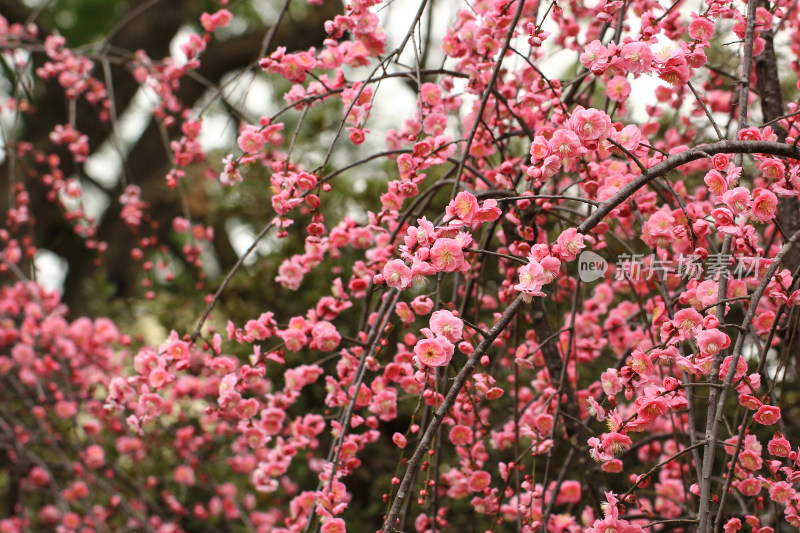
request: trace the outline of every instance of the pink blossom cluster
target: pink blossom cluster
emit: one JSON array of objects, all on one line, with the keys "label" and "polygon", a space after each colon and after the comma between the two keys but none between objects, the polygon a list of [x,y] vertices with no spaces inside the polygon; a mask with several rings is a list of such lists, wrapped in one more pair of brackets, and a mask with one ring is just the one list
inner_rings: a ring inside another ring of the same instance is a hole
[{"label": "pink blossom cluster", "polygon": [[[195,289],[201,317],[194,334],[167,327],[155,343],[123,334],[124,321],[72,317],[57,294],[32,281],[45,219],[62,217],[102,264],[105,248],[88,208],[82,166],[95,148],[74,109],[41,134],[47,147],[3,134],[11,179],[0,246],[0,449],[13,506],[0,531],[130,529],[168,533],[202,526],[285,533],[366,529],[444,531],[471,523],[485,529],[596,533],[703,529],[771,531],[800,524],[800,466],[791,379],[798,303],[795,212],[800,184],[798,93],[777,82],[800,71],[800,16],[786,0],[769,6],[708,0],[694,12],[643,0],[558,3],[475,1],[459,6],[440,43],[417,42],[425,22],[440,16],[424,4],[406,38],[394,43],[379,1],[354,0],[324,25],[324,41],[303,51],[280,46],[258,62],[263,73],[293,84],[281,97],[288,106],[270,116],[239,114],[231,153],[209,157],[200,142],[205,110],[192,109],[178,97],[188,75],[197,76],[213,41],[236,33],[235,6],[199,16],[202,29],[179,44],[185,60],[151,58],[143,51],[113,56],[156,96],[151,111],[168,140],[166,184],[187,208],[163,225],[151,190],[133,179],[113,194],[144,300],[167,299],[177,277]],[[280,252],[249,266],[269,280],[242,312],[224,291],[246,260],[242,257],[215,293],[207,293],[219,227],[190,208],[183,181],[199,167],[220,199],[256,194],[257,219]],[[89,108],[112,127],[112,102],[95,57],[58,37],[0,18],[0,50],[23,84],[55,80],[66,100]],[[414,93],[414,108],[385,128],[376,117],[385,80],[404,77]],[[355,213],[342,183],[356,176],[381,189]],[[321,115],[335,121],[333,140],[320,150],[300,134]],[[580,72],[553,80],[543,62],[555,48],[572,57]],[[28,95],[3,101],[3,112],[30,118],[35,108]],[[581,256],[607,260],[606,269],[590,282],[581,277]],[[613,256],[641,256],[642,272],[628,272]],[[662,84],[651,95],[636,94],[645,75]],[[770,111],[772,88],[783,92],[787,110]],[[22,58],[40,53],[41,67],[29,70]],[[768,70],[777,46],[781,56],[779,74]],[[696,276],[663,266],[689,262]],[[445,54],[431,63],[430,45]]]}]

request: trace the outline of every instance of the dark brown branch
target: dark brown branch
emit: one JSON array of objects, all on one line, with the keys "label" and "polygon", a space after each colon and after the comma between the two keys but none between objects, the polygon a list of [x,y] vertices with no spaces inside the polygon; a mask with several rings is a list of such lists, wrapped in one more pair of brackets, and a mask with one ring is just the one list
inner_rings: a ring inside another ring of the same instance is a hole
[{"label": "dark brown branch", "polygon": [[445,417],[454,404],[459,393],[474,370],[478,362],[491,346],[494,341],[504,330],[519,310],[523,302],[523,296],[519,295],[506,309],[500,319],[490,329],[487,336],[478,345],[454,380],[442,403],[436,411],[419,444],[407,465],[407,469],[392,503],[390,510],[383,527],[383,533],[389,533],[395,530],[394,526],[404,501],[408,498],[412,490],[411,481],[420,465],[421,458],[425,455]]},{"label": "dark brown branch", "polygon": [[749,154],[762,153],[796,159],[800,159],[800,148],[782,143],[767,141],[739,141],[721,141],[716,143],[701,145],[689,150],[670,156],[640,175],[620,189],[588,217],[577,227],[578,231],[585,234],[606,218],[615,208],[631,197],[634,193],[654,179],[689,162],[712,156],[719,153],[732,154]]},{"label": "dark brown branch", "polygon": [[[560,408],[563,414],[570,446],[578,450],[577,460],[579,469],[584,475],[584,483],[592,497],[594,505],[598,507],[603,500],[600,491],[604,489],[603,476],[596,462],[590,457],[587,442],[587,431],[581,420],[580,411],[575,392],[569,379],[565,379],[557,385],[556,382],[565,370],[561,356],[556,343],[547,343],[540,348],[553,386],[560,386],[559,395],[565,397],[564,401],[560,403]],[[532,325],[538,339],[542,340],[554,335],[542,298],[535,298],[531,304],[531,317]]]}]

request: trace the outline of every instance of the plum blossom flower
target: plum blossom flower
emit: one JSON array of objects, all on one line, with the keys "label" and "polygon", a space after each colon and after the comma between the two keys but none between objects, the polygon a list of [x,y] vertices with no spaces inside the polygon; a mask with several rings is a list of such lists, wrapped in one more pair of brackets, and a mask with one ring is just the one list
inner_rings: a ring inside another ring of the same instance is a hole
[{"label": "plum blossom flower", "polygon": [[468,481],[468,487],[470,491],[475,492],[482,492],[489,487],[491,482],[491,478],[489,473],[483,470],[479,471],[473,472]]},{"label": "plum blossom flower", "polygon": [[561,167],[561,159],[560,155],[553,154],[544,159],[543,166],[542,165],[540,180],[547,180],[558,172]]},{"label": "plum blossom flower", "polygon": [[704,181],[710,192],[717,196],[721,196],[728,191],[727,182],[717,169],[715,169],[708,172],[704,178]]},{"label": "plum blossom flower", "polygon": [[547,255],[540,260],[539,263],[542,267],[544,271],[545,283],[549,283],[553,281],[558,275],[561,265],[561,261],[557,258],[550,255]]},{"label": "plum blossom flower", "polygon": [[[742,378],[746,374],[747,370],[747,364],[744,358],[739,357],[737,361],[737,366],[734,375],[733,379],[737,381]],[[724,360],[720,367],[719,377],[723,381],[729,372],[732,360],[731,356],[727,356]]]},{"label": "plum blossom flower", "polygon": [[759,128],[751,127],[740,130],[738,136],[740,140],[763,140],[761,133],[758,129]]},{"label": "plum blossom flower", "polygon": [[430,313],[433,308],[434,304],[433,300],[425,296],[418,296],[411,302],[411,306],[413,310],[416,314],[423,315]]},{"label": "plum blossom flower", "polygon": [[610,368],[601,374],[601,384],[605,393],[610,396],[618,393],[622,391],[623,385],[618,372],[615,368]]},{"label": "plum blossom flower", "polygon": [[785,174],[785,168],[784,163],[780,160],[772,158],[768,158],[758,163],[758,167],[764,177],[771,180],[779,180],[784,178]]},{"label": "plum blossom flower", "polygon": [[708,42],[714,32],[715,26],[714,22],[707,18],[698,16],[694,13],[692,13],[692,18],[694,19],[689,26],[689,35],[692,39],[704,42]]},{"label": "plum blossom flower", "polygon": [[641,132],[636,125],[631,124],[624,127],[622,130],[618,131],[612,130],[610,137],[623,147],[629,150],[634,150],[639,146],[641,139]]},{"label": "plum blossom flower", "polygon": [[720,171],[724,171],[729,165],[730,160],[727,154],[717,153],[712,158],[712,164],[715,170]]},{"label": "plum blossom flower", "polygon": [[685,340],[697,333],[701,326],[703,318],[699,312],[690,308],[677,311],[674,316],[674,322],[679,332],[677,337],[681,340]]},{"label": "plum blossom flower", "polygon": [[461,231],[453,238],[462,249],[466,248],[472,244],[473,240],[472,235],[469,233]]},{"label": "plum blossom flower", "polygon": [[174,478],[176,483],[183,485],[192,486],[196,483],[196,479],[194,470],[191,466],[185,465],[180,465],[175,468],[174,473]]},{"label": "plum blossom flower", "polygon": [[588,405],[587,410],[589,414],[597,418],[598,421],[603,421],[606,416],[606,411],[593,397],[589,396],[587,400]]},{"label": "plum blossom flower", "polygon": [[735,224],[735,218],[732,212],[726,208],[717,208],[712,211],[712,215],[716,227],[719,231],[724,233],[739,234],[741,233],[741,228]]},{"label": "plum blossom flower", "polygon": [[435,231],[433,224],[424,217],[417,220],[418,227],[410,226],[407,231],[407,235],[404,240],[405,245],[410,249],[417,245],[424,246],[429,246],[433,239]]},{"label": "plum blossom flower", "polygon": [[518,273],[520,279],[520,283],[514,286],[514,289],[529,296],[543,296],[544,294],[541,290],[546,281],[544,270],[540,264],[534,258],[529,258],[529,263],[519,268]]},{"label": "plum blossom flower", "polygon": [[791,484],[785,481],[778,481],[770,486],[769,491],[770,498],[776,502],[786,504],[795,497],[796,491],[793,489]]},{"label": "plum blossom flower", "polygon": [[462,191],[450,202],[446,208],[446,215],[444,219],[445,223],[454,219],[458,219],[465,224],[470,224],[478,210],[478,203],[476,197],[468,192]]},{"label": "plum blossom flower", "polygon": [[333,518],[326,520],[320,529],[321,533],[346,533],[346,526],[344,520],[340,518]]},{"label": "plum blossom flower", "polygon": [[264,144],[264,139],[258,127],[253,125],[246,125],[242,130],[238,138],[238,144],[242,151],[249,154],[254,154],[259,152],[262,148]]},{"label": "plum blossom flower", "polygon": [[640,74],[649,71],[653,62],[654,56],[648,45],[642,42],[634,41],[623,46],[620,55],[622,62],[622,66],[629,72],[635,74]]},{"label": "plum blossom flower", "polygon": [[534,161],[543,160],[551,154],[551,149],[548,143],[547,139],[540,135],[536,135],[531,145],[530,150],[530,154]]},{"label": "plum blossom flower", "polygon": [[212,14],[205,12],[201,14],[201,24],[206,32],[213,33],[218,28],[227,26],[233,18],[231,13],[226,9],[221,9]]},{"label": "plum blossom flower", "polygon": [[605,64],[610,54],[608,50],[602,44],[599,40],[594,40],[586,46],[584,53],[580,55],[580,61],[583,66],[595,72],[595,70]]},{"label": "plum blossom flower", "polygon": [[395,308],[395,312],[400,318],[404,325],[409,325],[414,322],[416,318],[413,312],[410,308],[407,303],[403,302],[398,302]]},{"label": "plum blossom flower", "polygon": [[570,130],[562,129],[558,129],[553,135],[549,142],[550,149],[553,155],[561,160],[573,157],[577,157],[585,154],[587,150],[582,147],[580,139],[577,134]]},{"label": "plum blossom flower", "polygon": [[669,411],[669,405],[666,399],[662,396],[656,397],[640,397],[635,401],[637,416],[636,423],[650,422],[665,413]]},{"label": "plum blossom flower", "polygon": [[604,112],[593,108],[585,109],[579,105],[573,112],[567,124],[570,129],[574,132],[585,146],[595,146],[601,141],[607,138],[612,128],[610,117]]},{"label": "plum blossom flower", "polygon": [[302,330],[293,328],[289,328],[289,329],[277,332],[277,334],[284,342],[288,351],[296,352],[300,350],[309,340]]},{"label": "plum blossom flower", "polygon": [[605,433],[601,436],[601,444],[604,450],[608,451],[614,455],[627,451],[631,447],[632,441],[628,435],[617,432],[611,432]]},{"label": "plum blossom flower", "polygon": [[434,107],[442,104],[441,87],[433,83],[427,82],[422,85],[420,92],[423,102],[429,106]]},{"label": "plum blossom flower", "polygon": [[341,340],[341,336],[332,323],[325,321],[318,321],[313,327],[311,333],[312,339],[317,349],[327,352],[331,352],[337,348]]},{"label": "plum blossom flower", "polygon": [[462,248],[456,240],[448,238],[439,238],[433,245],[430,250],[430,255],[431,263],[437,271],[454,272],[461,269],[465,265]]},{"label": "plum blossom flower", "polygon": [[472,429],[468,426],[462,425],[456,425],[450,430],[449,435],[449,439],[454,445],[459,446],[470,444],[473,440],[473,433]]},{"label": "plum blossom flower", "polygon": [[750,191],[744,187],[736,187],[735,189],[729,190],[722,195],[722,200],[734,214],[736,216],[740,215],[746,212],[750,205]]},{"label": "plum blossom flower", "polygon": [[748,496],[756,496],[762,489],[762,481],[758,479],[754,478],[748,478],[739,482],[737,488],[743,495]]},{"label": "plum blossom flower", "polygon": [[83,459],[86,466],[92,469],[100,469],[105,463],[105,453],[102,447],[96,444],[88,447],[83,454]]},{"label": "plum blossom flower", "polygon": [[648,377],[654,374],[655,368],[650,358],[640,350],[634,350],[631,355],[628,364],[631,369],[642,377]]},{"label": "plum blossom flower", "polygon": [[413,285],[423,285],[427,282],[427,277],[436,273],[436,268],[431,264],[415,258],[412,264],[411,271]]},{"label": "plum blossom flower", "polygon": [[659,64],[659,77],[671,85],[678,85],[685,84],[689,79],[691,73],[686,60],[685,52],[679,48],[661,50],[656,58]]},{"label": "plum blossom flower", "polygon": [[724,533],[734,533],[740,530],[742,525],[740,518],[731,518],[723,527]]},{"label": "plum blossom flower", "polygon": [[616,76],[609,80],[606,85],[607,89],[607,95],[610,100],[617,102],[623,102],[627,99],[631,92],[631,86],[624,76]]},{"label": "plum blossom flower", "polygon": [[407,444],[407,438],[402,434],[396,431],[393,435],[392,439],[395,444],[400,448],[404,448]]},{"label": "plum blossom flower", "polygon": [[715,328],[704,330],[697,334],[696,339],[701,351],[704,356],[709,355],[713,356],[730,346],[730,339],[727,334]]},{"label": "plum blossom flower", "polygon": [[412,282],[412,271],[402,259],[395,259],[386,263],[383,270],[383,274],[386,284],[390,287],[403,290],[410,286]]},{"label": "plum blossom flower", "polygon": [[[676,359],[680,354],[674,345],[663,349],[654,349],[650,354],[650,358],[654,365],[655,364],[665,366],[672,366]],[[675,390],[669,388],[666,390]]]},{"label": "plum blossom flower", "polygon": [[768,222],[774,218],[776,213],[778,200],[776,195],[772,192],[768,190],[761,190],[754,199],[751,208],[750,218],[762,223]]},{"label": "plum blossom flower", "polygon": [[781,412],[779,407],[770,405],[762,405],[753,416],[753,420],[758,423],[764,425],[771,425],[777,422],[781,417]]},{"label": "plum blossom flower", "polygon": [[450,342],[455,344],[462,339],[463,331],[463,321],[448,310],[439,310],[432,314],[430,320],[430,328],[435,335],[447,338]]},{"label": "plum blossom flower", "polygon": [[415,345],[414,350],[415,358],[418,363],[427,367],[433,367],[446,366],[450,361],[454,352],[454,346],[448,339],[440,335],[434,338],[426,338],[421,340]]},{"label": "plum blossom flower", "polygon": [[274,279],[284,287],[291,290],[298,290],[304,277],[304,272],[296,255],[290,259],[284,260],[279,268],[279,275]]},{"label": "plum blossom flower", "polygon": [[563,482],[556,500],[556,504],[573,503],[578,503],[581,499],[581,485],[579,481],[570,481],[568,480]]},{"label": "plum blossom flower", "polygon": [[675,227],[675,220],[667,206],[655,212],[647,221],[644,226],[644,230],[642,238],[648,245],[654,248],[657,247],[664,248],[668,247],[675,237],[673,231]]},{"label": "plum blossom flower", "polygon": [[227,155],[222,161],[224,165],[223,170],[219,176],[219,180],[222,185],[228,186],[232,186],[243,181],[243,178],[240,173],[237,163],[233,159],[231,155]]},{"label": "plum blossom flower", "polygon": [[776,433],[768,444],[767,448],[770,454],[779,457],[788,457],[791,451],[791,443],[780,433]]},{"label": "plum blossom flower", "polygon": [[370,402],[369,411],[377,415],[380,420],[387,421],[393,420],[397,414],[397,391],[393,388],[387,388],[382,390],[373,396]]},{"label": "plum blossom flower", "polygon": [[553,248],[553,251],[558,254],[560,259],[567,262],[575,260],[581,249],[585,248],[584,239],[583,235],[577,232],[576,228],[569,228],[560,234],[556,244]]},{"label": "plum blossom flower", "polygon": [[498,219],[502,213],[499,207],[497,207],[497,201],[493,199],[486,199],[479,208],[474,218],[474,222],[490,222]]}]

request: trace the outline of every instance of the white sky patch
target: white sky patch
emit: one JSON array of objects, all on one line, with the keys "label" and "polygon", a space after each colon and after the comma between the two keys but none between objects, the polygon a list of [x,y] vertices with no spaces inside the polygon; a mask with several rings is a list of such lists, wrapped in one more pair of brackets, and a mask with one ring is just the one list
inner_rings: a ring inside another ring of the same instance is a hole
[{"label": "white sky patch", "polygon": [[244,86],[245,91],[240,103],[248,112],[261,116],[268,116],[277,112],[277,107],[275,104],[275,96],[271,86],[263,76],[256,76],[253,72],[248,72],[247,76],[242,76],[239,86]]},{"label": "white sky patch", "polygon": [[95,219],[98,223],[112,201],[106,193],[90,182],[84,181],[82,185],[83,192],[82,193],[83,206],[85,214],[89,217]]},{"label": "white sky patch", "polygon": [[34,265],[37,282],[49,289],[63,293],[63,287],[68,271],[68,265],[66,260],[51,251],[44,249],[38,249],[34,257]]},{"label": "white sky patch", "polygon": [[127,142],[133,142],[137,140],[148,126],[152,112],[153,106],[158,102],[158,97],[155,91],[147,86],[141,86],[132,99],[128,109],[126,109],[118,119],[117,124],[121,137]]},{"label": "white sky patch", "polygon": [[107,142],[102,147],[93,153],[87,160],[84,169],[88,175],[104,187],[108,188],[112,188],[118,183],[122,165],[121,159],[117,150],[111,147]]},{"label": "white sky patch", "polygon": [[658,87],[666,85],[666,82],[655,76],[643,75],[635,79],[628,77],[628,80],[631,85],[631,94],[626,102],[627,114],[627,118],[626,122],[630,124],[642,124],[653,120],[653,117],[647,112],[646,107],[655,103],[655,92]]},{"label": "white sky patch", "polygon": [[[366,133],[364,143],[358,147],[360,152],[366,154],[378,153],[386,150],[385,138],[386,132],[390,129],[400,130],[404,125],[405,120],[413,117],[416,110],[416,95],[409,87],[403,78],[388,78],[379,84],[372,84],[374,98],[372,107],[364,129],[370,131]],[[346,151],[334,151],[334,163],[341,167],[353,163]],[[346,128],[351,126],[347,125],[342,131],[338,144],[350,143],[349,138],[350,133]],[[368,164],[358,168],[368,168]],[[378,163],[383,162],[379,158]]]},{"label": "white sky patch", "polygon": [[[5,77],[0,77],[0,101],[3,105],[0,111],[0,128],[2,128],[2,135],[0,135],[0,164],[4,163],[6,157],[5,144],[8,137],[15,139],[18,137],[19,122],[18,121],[20,117],[18,111],[10,109],[6,103],[7,100],[11,98],[11,94],[15,89],[11,81]],[[17,63],[16,75],[20,75],[25,87],[31,87],[31,76],[32,69],[29,63],[30,57],[30,53],[23,49],[18,49],[5,52],[5,59],[8,64]]]},{"label": "white sky patch", "polygon": [[354,194],[361,194],[365,192],[367,188],[367,180],[363,178],[356,178],[353,182],[352,187]]},{"label": "white sky patch", "polygon": [[[781,363],[778,351],[771,347],[767,353],[765,368],[765,372],[769,375],[770,379],[777,378],[776,381],[779,382],[784,379],[787,369],[784,365],[778,371],[778,367]],[[750,364],[750,369],[754,369],[760,359],[760,350],[758,344],[754,342],[746,342],[742,349],[742,355]]]},{"label": "white sky patch", "polygon": [[147,87],[140,87],[132,99],[127,109],[117,118],[117,136],[116,140],[108,139],[96,150],[91,154],[84,166],[86,173],[104,187],[110,189],[117,185],[123,172],[123,157],[127,158],[130,151],[146,129],[151,119],[153,106],[158,99],[153,90]]},{"label": "white sky patch", "polygon": [[201,132],[198,139],[204,151],[208,152],[212,150],[223,150],[228,151],[233,147],[236,140],[236,130],[234,122],[228,115],[220,114],[206,114],[203,119]]},{"label": "white sky patch", "polygon": [[276,5],[268,0],[251,0],[251,3],[254,9],[260,16],[264,24],[272,25],[279,15],[279,11],[276,9]]},{"label": "white sky patch", "polygon": [[[227,233],[231,244],[238,257],[242,257],[255,240],[257,233],[247,225],[243,223],[239,219],[229,218],[225,224],[225,229]],[[261,240],[255,250],[244,261],[244,266],[250,266],[254,264],[260,255],[266,256],[275,253],[280,247],[279,241],[274,237],[274,232],[271,232]]]},{"label": "white sky patch", "polygon": [[240,110],[256,117],[269,116],[278,112],[280,103],[276,102],[274,93],[268,81],[261,76],[257,76],[255,72],[247,71],[245,72],[234,72],[226,74],[222,79],[220,85],[222,89],[224,98],[232,105]]},{"label": "white sky patch", "polygon": [[212,279],[222,275],[222,270],[216,254],[215,254],[213,249],[208,245],[204,245],[201,250],[202,269],[205,274]]},{"label": "white sky patch", "polygon": [[238,121],[226,113],[221,111],[219,103],[221,98],[247,116],[251,118],[253,123],[257,125],[259,117],[268,117],[276,113],[279,109],[280,102],[276,102],[274,92],[268,80],[251,72],[243,73],[230,73],[222,77],[220,84],[223,93],[221,97],[214,91],[209,91],[200,101],[195,110],[203,110],[201,132],[199,138],[202,148],[207,152],[211,150],[236,151],[236,142],[238,135]]}]

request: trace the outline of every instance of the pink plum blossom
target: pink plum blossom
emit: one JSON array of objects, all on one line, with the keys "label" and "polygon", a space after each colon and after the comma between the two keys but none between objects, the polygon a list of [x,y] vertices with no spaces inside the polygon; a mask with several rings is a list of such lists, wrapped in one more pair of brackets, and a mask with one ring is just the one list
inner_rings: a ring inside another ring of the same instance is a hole
[{"label": "pink plum blossom", "polygon": [[451,311],[445,310],[441,310],[433,313],[430,319],[430,328],[435,335],[444,337],[454,344],[461,340],[462,336],[463,321],[455,316]]},{"label": "pink plum blossom", "polygon": [[403,290],[410,286],[412,281],[412,271],[402,259],[395,259],[386,263],[383,269],[383,275],[387,285],[398,290]]},{"label": "pink plum blossom", "polygon": [[437,271],[452,272],[460,270],[465,264],[462,248],[455,240],[448,238],[439,238],[433,245],[430,250],[431,263]]},{"label": "pink plum blossom", "polygon": [[448,365],[454,352],[454,346],[448,339],[442,336],[438,336],[432,339],[426,338],[417,343],[414,348],[414,353],[418,363],[427,367],[436,367]]}]

